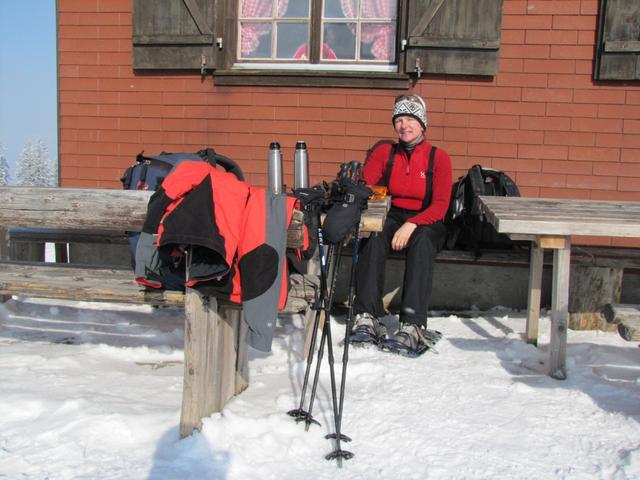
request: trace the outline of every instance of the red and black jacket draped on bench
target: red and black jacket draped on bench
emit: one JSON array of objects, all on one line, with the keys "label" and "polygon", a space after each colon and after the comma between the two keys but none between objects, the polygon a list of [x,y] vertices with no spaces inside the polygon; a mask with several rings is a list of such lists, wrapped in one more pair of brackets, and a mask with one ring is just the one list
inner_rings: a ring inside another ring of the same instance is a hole
[{"label": "red and black jacket draped on bench", "polygon": [[265,351],[270,349],[278,310],[284,307],[287,295],[286,248],[286,237],[296,198],[273,194],[239,180],[232,174],[220,171],[205,162],[183,162],[164,180],[159,190],[154,193],[149,202],[147,216],[136,252],[136,280],[139,284],[153,288],[164,288],[161,272],[164,264],[171,261],[171,256],[182,251],[187,245],[191,250],[191,261],[184,285],[195,288],[205,294],[243,304],[244,315],[249,327],[248,343],[255,348]]}]

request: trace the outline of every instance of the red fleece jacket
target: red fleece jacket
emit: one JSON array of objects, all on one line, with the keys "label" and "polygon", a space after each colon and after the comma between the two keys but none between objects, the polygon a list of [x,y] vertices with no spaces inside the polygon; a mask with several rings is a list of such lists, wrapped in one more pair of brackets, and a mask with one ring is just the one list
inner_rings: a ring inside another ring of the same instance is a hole
[{"label": "red fleece jacket", "polygon": [[[452,183],[452,170],[450,157],[444,150],[437,148],[434,161],[432,198],[430,205],[422,211],[422,205],[426,190],[426,174],[428,167],[429,155],[432,145],[426,140],[417,145],[409,158],[402,147],[397,147],[394,162],[389,181],[388,189],[392,199],[392,205],[403,209],[416,210],[416,215],[407,221],[420,225],[434,223],[443,219],[449,206]],[[370,185],[375,185],[383,179],[392,144],[382,144],[373,151],[366,162],[363,171],[366,182]]]}]

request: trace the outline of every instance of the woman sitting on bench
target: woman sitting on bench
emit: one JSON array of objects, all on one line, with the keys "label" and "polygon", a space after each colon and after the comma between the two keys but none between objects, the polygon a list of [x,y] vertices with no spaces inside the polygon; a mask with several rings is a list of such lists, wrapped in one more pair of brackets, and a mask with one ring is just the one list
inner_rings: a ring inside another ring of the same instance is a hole
[{"label": "woman sitting on bench", "polygon": [[[372,234],[363,247],[357,266],[355,311],[357,315],[350,339],[351,343],[373,343],[385,350],[416,356],[424,352],[440,338],[426,329],[428,304],[431,291],[434,260],[445,241],[446,229],[442,221],[449,206],[452,181],[451,159],[444,150],[431,145],[425,138],[427,123],[425,102],[419,95],[404,95],[397,98],[393,109],[392,122],[399,139],[397,144],[382,143],[372,151],[364,166],[364,177],[368,185],[386,185],[391,196],[391,205],[382,232]],[[390,249],[406,252],[399,329],[390,336],[378,319],[385,315],[382,299],[385,274],[385,263]]]}]

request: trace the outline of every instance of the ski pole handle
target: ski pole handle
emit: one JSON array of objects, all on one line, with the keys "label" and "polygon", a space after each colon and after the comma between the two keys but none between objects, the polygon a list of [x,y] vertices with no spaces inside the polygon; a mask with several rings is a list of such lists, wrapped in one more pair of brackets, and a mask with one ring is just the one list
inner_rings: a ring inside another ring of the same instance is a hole
[{"label": "ski pole handle", "polygon": [[350,179],[355,182],[356,182],[357,179],[360,172],[360,162],[354,160],[350,162],[349,163],[349,167],[351,172]]}]

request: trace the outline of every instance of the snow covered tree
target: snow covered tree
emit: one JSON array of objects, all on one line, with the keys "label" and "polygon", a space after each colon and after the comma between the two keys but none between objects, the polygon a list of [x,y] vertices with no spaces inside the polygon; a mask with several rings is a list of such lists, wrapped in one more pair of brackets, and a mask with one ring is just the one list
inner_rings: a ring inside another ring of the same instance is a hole
[{"label": "snow covered tree", "polygon": [[10,175],[9,170],[10,170],[8,162],[4,155],[4,151],[5,151],[4,147],[0,142],[0,186],[5,186],[9,184],[9,179]]},{"label": "snow covered tree", "polygon": [[51,162],[48,156],[48,148],[40,138],[33,144],[28,142],[23,149],[19,157],[17,164],[17,172],[16,174],[17,184],[21,186],[38,186],[42,187],[55,185],[52,182]]}]

